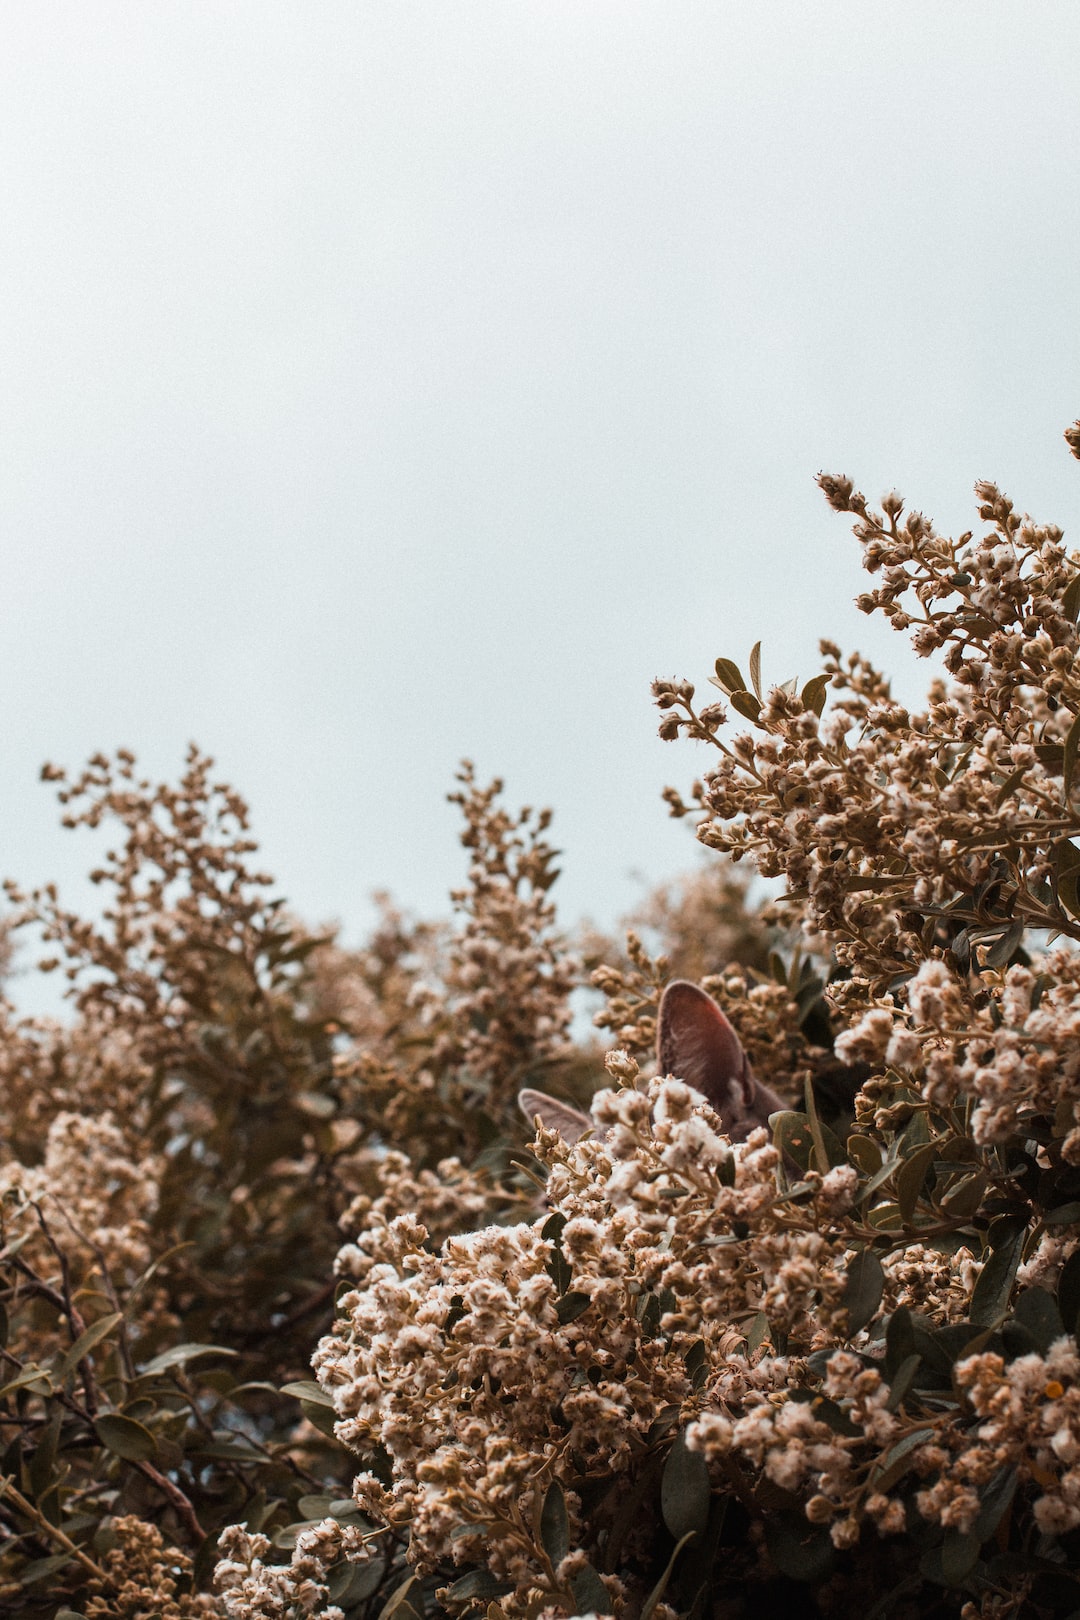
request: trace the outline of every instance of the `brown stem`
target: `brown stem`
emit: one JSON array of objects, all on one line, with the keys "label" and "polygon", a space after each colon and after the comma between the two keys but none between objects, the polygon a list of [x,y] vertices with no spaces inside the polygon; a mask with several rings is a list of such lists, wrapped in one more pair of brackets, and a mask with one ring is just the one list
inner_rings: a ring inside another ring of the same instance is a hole
[{"label": "brown stem", "polygon": [[55,1542],[107,1587],[111,1584],[107,1573],[76,1545],[60,1528],[49,1523],[40,1510],[17,1490],[10,1476],[0,1476],[0,1495],[8,1497],[15,1505],[36,1527],[41,1535]]},{"label": "brown stem", "polygon": [[143,1460],[131,1464],[163,1493],[182,1521],[195,1541],[200,1545],[205,1541],[207,1533],[200,1524],[193,1505],[185,1494],[177,1485],[150,1463]]}]

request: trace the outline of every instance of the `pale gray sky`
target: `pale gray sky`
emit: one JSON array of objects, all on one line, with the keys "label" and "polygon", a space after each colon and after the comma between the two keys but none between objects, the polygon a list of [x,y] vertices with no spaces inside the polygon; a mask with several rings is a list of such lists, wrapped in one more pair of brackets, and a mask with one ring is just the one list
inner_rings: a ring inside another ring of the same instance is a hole
[{"label": "pale gray sky", "polygon": [[534,0],[54,3],[8,0],[0,13],[0,530],[3,536],[0,867],[28,881],[85,870],[86,843],[61,832],[38,766],[128,744],[155,774],[174,774],[194,737],[250,799],[268,862],[298,911],[363,935],[375,886],[432,915],[464,868],[445,794],[461,755],[506,778],[512,802],[553,803],[565,859],[561,910],[610,922],[640,896],[635,870],[656,879],[692,864],[690,834],[664,817],[660,786],[689,783],[705,756],[657,741],[648,684],[656,673],[704,679],[718,653],[742,659],[761,635],[766,677],[814,674],[821,633],[877,654],[913,698],[925,681],[904,643],[856,614],[857,546],[812,484],[819,468],[849,472],[871,496],[894,484],[945,527],[973,524],[972,481],[995,476],[1024,507],[1075,532],[1080,476],[1060,433],[1080,412],[1080,9],[1073,0],[902,5]]}]

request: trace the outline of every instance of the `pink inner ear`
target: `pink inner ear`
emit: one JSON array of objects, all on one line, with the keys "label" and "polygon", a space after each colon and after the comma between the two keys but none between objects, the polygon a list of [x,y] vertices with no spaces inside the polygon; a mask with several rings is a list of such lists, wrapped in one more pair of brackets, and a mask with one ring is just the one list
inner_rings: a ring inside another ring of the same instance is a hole
[{"label": "pink inner ear", "polygon": [[657,1049],[660,1072],[681,1078],[703,1094],[724,1122],[729,1124],[750,1106],[754,1093],[754,1081],[745,1053],[731,1024],[711,997],[689,981],[675,981],[667,987],[661,1001],[658,1023]]}]

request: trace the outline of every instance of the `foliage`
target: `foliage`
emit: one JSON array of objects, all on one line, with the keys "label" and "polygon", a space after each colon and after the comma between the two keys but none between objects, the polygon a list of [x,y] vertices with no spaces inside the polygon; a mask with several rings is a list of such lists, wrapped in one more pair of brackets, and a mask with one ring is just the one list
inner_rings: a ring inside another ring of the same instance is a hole
[{"label": "foliage", "polygon": [[[448,1580],[439,1599],[453,1610],[487,1603],[489,1617],[604,1610],[744,1613],[763,1604],[823,1613],[856,1599],[883,1613],[1071,1614],[1080,1604],[1074,1570],[1080,1550],[1080,1250],[1080,921],[1075,893],[1080,690],[1075,677],[1080,570],[1057,531],[1020,518],[993,485],[976,487],[987,534],[948,541],[892,494],[875,514],[846,479],[821,479],[833,507],[855,513],[866,566],[882,583],[859,600],[945,660],[925,714],[909,714],[868,662],[825,643],[819,676],[764,689],[755,647],[748,680],[732,659],[717,660],[715,682],[748,728],[726,740],[727,705],[696,707],[690,682],[657,682],[663,734],[711,743],[716,761],[695,790],[701,841],[784,882],[783,912],[834,965],[825,996],[840,1059],[864,1065],[851,1129],[823,1119],[811,1072],[829,1063],[812,971],[797,963],[779,1001],[750,975],[732,975],[730,1015],[750,1045],[756,1024],[789,1019],[779,1049],[796,1105],[733,1149],[706,1107],[676,1078],[639,1086],[634,1054],[647,1047],[661,968],[632,943],[629,966],[599,976],[613,992],[612,1024],[628,1048],[607,1057],[614,1088],[593,1099],[597,1134],[570,1145],[542,1131],[533,1149],[548,1171],[545,1214],[435,1246],[411,1214],[394,1221],[314,1360],[344,1438],[367,1462],[353,1495],[370,1520],[409,1535],[417,1583]],[[798,1018],[801,989],[817,1014],[812,1043]]]},{"label": "foliage", "polygon": [[[852,514],[873,588],[858,600],[945,663],[923,713],[908,712],[866,660],[823,643],[823,669],[804,683],[763,684],[760,653],[715,663],[721,700],[698,706],[690,682],[656,682],[662,735],[706,743],[713,763],[672,813],[696,813],[702,844],[773,879],[782,893],[756,916],[737,864],[655,898],[622,948],[595,964],[609,1084],[592,1098],[594,1135],[529,1137],[514,1100],[522,1085],[585,1095],[590,1048],[571,1042],[569,999],[581,969],[555,925],[548,813],[512,812],[464,766],[456,792],[471,866],[450,927],[413,923],[386,902],[362,950],[302,927],[256,867],[245,805],[194,749],[177,787],[142,780],[130,753],[96,757],[77,779],[51,767],[70,827],[110,825],[120,836],[95,875],[105,901],[92,921],[65,909],[54,889],[12,894],[14,935],[36,930],[69,991],[69,1022],[4,1019],[0,1399],[0,1608],[14,1616],[250,1620],[414,1620],[439,1613],[516,1620],[600,1612],[657,1620],[756,1613],[826,1615],[857,1602],[872,1615],[1064,1616],[1080,1603],[1080,842],[1079,566],[1057,530],[1021,517],[993,485],[976,486],[985,533],[948,540],[893,494],[874,512],[846,478],[821,478],[832,507]],[[738,1145],[680,1076],[641,1077],[664,984],[687,972],[717,996],[757,1072],[791,1104]]]},{"label": "foliage", "polygon": [[66,911],[52,887],[28,895],[9,884],[16,926],[44,937],[46,970],[65,974],[71,1021],[20,1021],[4,1007],[0,1414],[0,1606],[5,1614],[218,1614],[210,1588],[220,1530],[238,1520],[284,1549],[334,1501],[347,1528],[352,1467],[309,1370],[312,1347],[333,1316],[334,1260],[348,1234],[410,1207],[437,1233],[520,1206],[529,1186],[515,1175],[499,1183],[518,1084],[548,1081],[564,1059],[574,963],[554,933],[545,819],[501,810],[498,784],[481,788],[466,766],[458,792],[472,864],[455,931],[410,923],[383,900],[381,921],[366,949],[352,952],[296,923],[255,866],[244,803],[211,777],[212,762],[192,750],[177,787],[139,779],[131,754],[95,758],[77,780],[50,766],[70,827],[112,825],[121,837],[93,875],[106,896],[96,921]]}]

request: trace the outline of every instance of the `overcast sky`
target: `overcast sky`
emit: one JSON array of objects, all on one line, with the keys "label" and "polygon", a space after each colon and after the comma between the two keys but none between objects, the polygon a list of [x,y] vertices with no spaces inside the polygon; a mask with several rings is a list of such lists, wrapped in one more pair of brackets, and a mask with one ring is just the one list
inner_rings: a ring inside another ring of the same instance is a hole
[{"label": "overcast sky", "polygon": [[816,673],[820,634],[876,654],[914,700],[927,676],[902,640],[857,614],[858,546],[813,485],[818,469],[849,472],[869,496],[895,485],[946,529],[973,524],[972,482],[994,476],[1022,506],[1075,536],[1080,474],[1060,435],[1080,413],[1080,9],[1074,0],[924,4],[534,0],[54,3],[6,0],[0,14],[0,523],[2,538],[0,869],[30,881],[58,875],[77,899],[86,841],[61,831],[39,765],[128,744],[154,774],[174,776],[193,738],[249,798],[267,861],[298,912],[362,938],[378,886],[430,916],[464,871],[454,812],[443,801],[461,755],[505,779],[512,802],[552,803],[564,861],[561,912],[611,923],[655,880],[693,864],[692,836],[665,816],[660,787],[687,784],[708,760],[690,744],[660,744],[648,684],[657,673],[705,680],[718,653],[741,660],[760,635],[766,679]]}]

